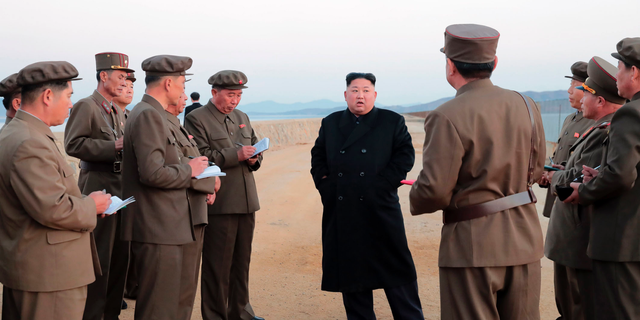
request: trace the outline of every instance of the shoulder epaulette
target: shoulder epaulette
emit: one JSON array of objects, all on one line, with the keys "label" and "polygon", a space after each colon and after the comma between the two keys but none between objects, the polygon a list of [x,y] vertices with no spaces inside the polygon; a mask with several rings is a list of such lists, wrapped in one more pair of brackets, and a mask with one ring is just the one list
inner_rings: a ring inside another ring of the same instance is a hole
[{"label": "shoulder epaulette", "polygon": [[609,127],[611,123],[609,122],[605,122],[601,124],[596,127],[598,129],[605,129]]}]

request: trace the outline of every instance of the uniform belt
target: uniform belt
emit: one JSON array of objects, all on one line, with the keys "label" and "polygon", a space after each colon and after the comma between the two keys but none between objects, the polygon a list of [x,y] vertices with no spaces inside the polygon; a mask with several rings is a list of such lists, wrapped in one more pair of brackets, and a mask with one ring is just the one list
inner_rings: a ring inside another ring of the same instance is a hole
[{"label": "uniform belt", "polygon": [[121,161],[117,161],[112,163],[108,162],[92,162],[80,161],[80,167],[82,170],[93,171],[107,172],[116,173],[121,173]]},{"label": "uniform belt", "polygon": [[464,207],[452,210],[447,210],[443,212],[443,223],[446,224],[470,220],[479,218],[527,204],[536,203],[537,201],[532,189],[529,187],[527,191],[526,191],[511,195],[498,199],[479,204]]}]

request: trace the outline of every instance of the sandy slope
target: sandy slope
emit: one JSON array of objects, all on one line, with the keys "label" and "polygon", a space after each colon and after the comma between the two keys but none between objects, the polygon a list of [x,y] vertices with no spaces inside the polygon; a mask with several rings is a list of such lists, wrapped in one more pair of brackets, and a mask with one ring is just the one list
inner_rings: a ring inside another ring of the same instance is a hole
[{"label": "sandy slope", "polygon": [[[268,151],[263,166],[256,174],[262,210],[258,211],[253,251],[251,273],[251,301],[256,312],[268,320],[281,319],[346,319],[340,294],[320,291],[321,267],[321,203],[309,173],[311,144],[301,144]],[[406,232],[418,272],[419,290],[426,319],[439,319],[439,293],[437,257],[441,225],[441,213],[412,217],[408,213],[408,187],[401,187],[399,193],[405,217]],[[552,263],[545,258],[542,263],[542,294],[540,308],[543,319],[555,319],[557,315],[553,294]],[[408,121],[417,151],[416,165],[408,177],[416,177],[420,169],[422,141],[424,137],[421,121]],[[379,319],[392,319],[390,310],[382,291],[378,290],[374,295],[376,312]],[[124,311],[120,319],[132,319],[136,301],[128,300],[130,308]],[[199,292],[194,309],[193,319],[201,319]],[[543,200],[544,190],[537,189],[538,199]],[[543,229],[546,233],[547,218],[541,218]],[[538,210],[542,211],[543,203],[538,203]]]}]

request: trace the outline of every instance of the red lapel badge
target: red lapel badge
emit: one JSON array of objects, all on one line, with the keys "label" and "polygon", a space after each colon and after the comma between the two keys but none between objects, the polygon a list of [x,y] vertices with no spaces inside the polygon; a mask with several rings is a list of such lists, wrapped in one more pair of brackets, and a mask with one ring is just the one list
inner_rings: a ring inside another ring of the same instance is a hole
[{"label": "red lapel badge", "polygon": [[241,124],[240,123],[239,128],[243,129],[242,128],[246,127],[246,125],[245,124]]},{"label": "red lapel badge", "polygon": [[192,137],[194,136],[190,135],[188,137],[190,140],[194,138]]},{"label": "red lapel badge", "polygon": [[575,138],[579,138],[580,136],[581,135],[577,132],[575,132],[574,135]]}]

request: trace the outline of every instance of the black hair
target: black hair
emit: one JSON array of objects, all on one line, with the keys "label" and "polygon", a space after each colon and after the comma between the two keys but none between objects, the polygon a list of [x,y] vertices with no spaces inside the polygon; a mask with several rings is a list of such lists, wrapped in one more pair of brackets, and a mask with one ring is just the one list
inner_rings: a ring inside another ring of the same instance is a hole
[{"label": "black hair", "polygon": [[462,77],[466,79],[485,79],[490,78],[495,66],[495,61],[488,63],[471,63],[461,62],[451,59],[454,65]]},{"label": "black hair", "polygon": [[220,91],[226,89],[227,88],[217,85],[212,85],[212,89],[214,89],[218,92],[222,92]]},{"label": "black hair", "polygon": [[372,73],[366,73],[350,72],[346,77],[346,82],[347,88],[353,80],[360,79],[365,79],[370,81],[375,88],[376,78]]},{"label": "black hair", "polygon": [[104,69],[106,70],[98,70],[96,74],[97,83],[98,81],[99,83],[101,79],[100,78],[100,73],[104,71],[105,73],[106,71],[109,76],[114,70],[108,69]]},{"label": "black hair", "polygon": [[626,69],[631,69],[633,65],[626,62],[627,61],[621,60],[619,61],[623,62],[624,65]]},{"label": "black hair", "polygon": [[198,92],[194,92],[190,94],[190,98],[195,101],[196,101],[200,99],[200,96]]},{"label": "black hair", "polygon": [[11,101],[14,100],[8,97],[4,97],[2,102],[4,106],[7,109],[5,110],[9,110],[11,106]]},{"label": "black hair", "polygon": [[145,83],[147,87],[150,85],[155,83],[161,80],[162,78],[163,77],[152,75],[146,75],[145,78]]},{"label": "black hair", "polygon": [[68,80],[60,80],[32,85],[26,85],[22,87],[22,104],[30,104],[36,101],[40,94],[47,89],[51,89],[55,93],[65,90],[69,87]]}]

